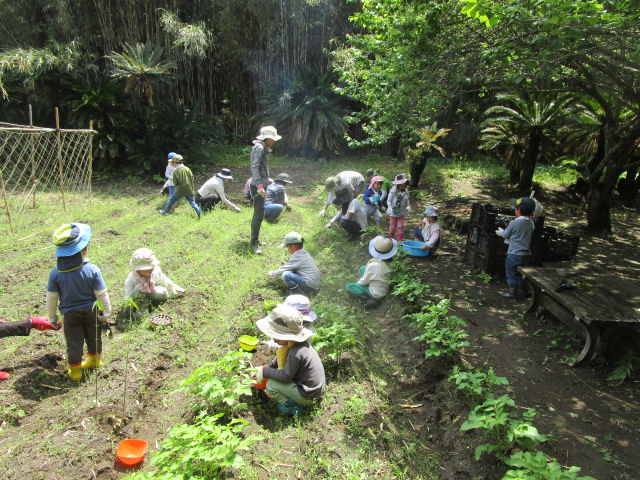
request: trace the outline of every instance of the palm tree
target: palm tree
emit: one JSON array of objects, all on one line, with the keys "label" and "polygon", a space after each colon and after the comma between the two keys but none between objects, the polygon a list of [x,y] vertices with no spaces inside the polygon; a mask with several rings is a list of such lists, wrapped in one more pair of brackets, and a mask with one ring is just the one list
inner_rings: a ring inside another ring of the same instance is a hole
[{"label": "palm tree", "polygon": [[323,153],[329,153],[339,149],[346,133],[346,124],[344,118],[348,110],[342,105],[343,97],[334,92],[333,87],[338,77],[334,71],[329,71],[323,74],[319,73],[317,69],[312,67],[307,67],[299,70],[298,77],[289,87],[277,94],[268,95],[263,101],[266,107],[263,112],[268,119],[282,126],[287,145],[293,151],[310,154],[315,157]]},{"label": "palm tree", "polygon": [[511,123],[511,129],[520,135],[526,137],[526,149],[523,157],[522,174],[517,188],[523,192],[530,190],[537,160],[542,145],[545,140],[553,137],[551,129],[556,126],[560,120],[572,114],[569,105],[572,100],[569,96],[562,95],[553,100],[543,95],[537,98],[515,94],[500,94],[496,98],[505,104],[490,107],[484,114],[489,116],[498,115],[490,118],[485,123],[495,124],[504,123]]},{"label": "palm tree", "polygon": [[517,184],[520,180],[521,173],[523,166],[523,157],[526,145],[526,137],[521,135],[512,128],[512,124],[508,123],[492,123],[488,125],[484,123],[480,139],[481,143],[480,148],[486,150],[498,151],[505,159],[505,167],[510,171],[509,183],[513,185]]},{"label": "palm tree", "polygon": [[426,166],[426,162],[433,151],[437,151],[444,157],[445,153],[443,148],[435,143],[437,140],[447,135],[452,130],[447,128],[438,128],[436,121],[431,126],[427,126],[418,129],[416,133],[418,140],[413,148],[407,150],[406,157],[410,162],[410,166],[411,186],[415,188],[419,185],[420,178]]},{"label": "palm tree", "polygon": [[144,100],[149,106],[153,106],[153,81],[167,81],[177,76],[171,72],[176,69],[176,64],[170,60],[163,60],[163,49],[159,47],[153,48],[143,44],[130,45],[125,43],[123,53],[112,52],[108,57],[113,64],[112,77],[119,79],[125,79],[125,87],[124,92],[132,95],[134,105],[140,106]]}]

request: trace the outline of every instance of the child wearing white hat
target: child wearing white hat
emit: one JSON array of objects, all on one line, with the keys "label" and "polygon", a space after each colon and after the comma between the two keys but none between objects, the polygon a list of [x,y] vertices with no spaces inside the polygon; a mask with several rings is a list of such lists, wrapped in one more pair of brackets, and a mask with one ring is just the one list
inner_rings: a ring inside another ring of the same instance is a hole
[{"label": "child wearing white hat", "polygon": [[391,274],[391,267],[388,262],[397,252],[398,245],[397,241],[387,236],[377,236],[369,242],[369,252],[373,258],[364,266],[359,268],[360,278],[357,283],[348,283],[345,288],[348,294],[352,297],[365,302],[365,308],[376,308],[388,293]]},{"label": "child wearing white hat", "polygon": [[164,302],[169,298],[169,294],[174,295],[184,294],[185,290],[174,282],[164,274],[159,266],[160,264],[153,251],[147,248],[138,248],[132,255],[130,262],[131,271],[125,279],[125,298],[134,300],[140,309],[153,305],[157,305]]},{"label": "child wearing white hat", "polygon": [[316,263],[311,256],[304,248],[304,240],[300,233],[294,231],[285,235],[283,242],[278,246],[282,248],[286,247],[291,257],[279,268],[268,272],[269,277],[275,278],[280,276],[290,290],[291,294],[316,294],[320,286],[320,273]]}]

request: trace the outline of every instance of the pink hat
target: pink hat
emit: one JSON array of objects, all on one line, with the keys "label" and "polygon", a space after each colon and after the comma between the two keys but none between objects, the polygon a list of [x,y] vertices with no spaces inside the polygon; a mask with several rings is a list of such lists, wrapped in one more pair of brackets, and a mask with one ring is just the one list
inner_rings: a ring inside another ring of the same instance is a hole
[{"label": "pink hat", "polygon": [[373,188],[374,183],[381,182],[383,181],[381,177],[379,176],[375,176],[371,178],[370,184],[368,188]]}]

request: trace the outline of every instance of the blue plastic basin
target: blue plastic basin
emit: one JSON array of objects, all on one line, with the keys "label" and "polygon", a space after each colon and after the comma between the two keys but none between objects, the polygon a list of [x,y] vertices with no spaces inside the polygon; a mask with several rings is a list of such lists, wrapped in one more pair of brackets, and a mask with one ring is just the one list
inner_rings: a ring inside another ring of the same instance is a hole
[{"label": "blue plastic basin", "polygon": [[402,249],[407,255],[419,257],[425,257],[429,255],[430,249],[421,250],[422,246],[426,243],[418,241],[403,241],[402,245]]}]

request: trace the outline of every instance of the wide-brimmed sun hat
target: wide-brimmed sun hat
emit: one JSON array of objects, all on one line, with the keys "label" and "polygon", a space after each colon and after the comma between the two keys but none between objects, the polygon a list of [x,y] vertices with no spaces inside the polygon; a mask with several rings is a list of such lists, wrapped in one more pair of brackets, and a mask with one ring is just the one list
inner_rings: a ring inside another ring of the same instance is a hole
[{"label": "wide-brimmed sun hat", "polygon": [[295,307],[279,304],[272,310],[268,316],[261,319],[256,322],[258,329],[266,335],[276,340],[303,342],[313,335],[311,331],[305,328],[303,322],[303,316]]},{"label": "wide-brimmed sun hat", "polygon": [[277,134],[277,130],[275,127],[271,126],[265,126],[260,129],[260,134],[256,137],[257,139],[262,141],[269,138],[274,140],[275,141],[279,141],[282,137]]},{"label": "wide-brimmed sun hat", "polygon": [[425,208],[424,214],[425,216],[430,217],[438,217],[439,210],[437,207],[433,206],[429,206]]},{"label": "wide-brimmed sun hat", "polygon": [[130,264],[131,270],[135,271],[142,270],[148,270],[160,265],[160,261],[156,257],[153,251],[148,248],[140,248],[135,250],[131,257]]},{"label": "wide-brimmed sun hat", "polygon": [[354,197],[354,193],[349,187],[345,186],[341,186],[336,188],[334,193],[335,197],[332,203],[339,206],[346,202],[350,202]]},{"label": "wide-brimmed sun hat", "polygon": [[290,295],[284,300],[284,305],[290,306],[297,309],[303,316],[303,320],[306,322],[313,322],[317,317],[316,313],[310,309],[310,302],[309,298],[303,295],[297,294],[295,295]]},{"label": "wide-brimmed sun hat", "polygon": [[221,178],[226,179],[233,180],[230,169],[222,168],[218,174],[217,172],[217,176]]},{"label": "wide-brimmed sun hat", "polygon": [[395,179],[391,182],[392,184],[397,185],[406,183],[408,181],[408,177],[407,174],[403,173],[396,175]]},{"label": "wide-brimmed sun hat", "polygon": [[279,245],[279,248],[283,248],[287,245],[296,244],[303,244],[304,240],[301,234],[297,232],[293,231],[285,235],[283,242]]},{"label": "wide-brimmed sun hat", "polygon": [[374,257],[379,259],[384,260],[388,259],[394,256],[397,251],[398,245],[397,241],[387,236],[377,236],[369,242],[369,249],[370,255]]},{"label": "wide-brimmed sun hat", "polygon": [[536,207],[534,199],[527,197],[523,197],[521,198],[512,198],[509,203],[514,207],[520,208],[521,214],[524,216],[532,215]]},{"label": "wide-brimmed sun hat", "polygon": [[55,230],[53,234],[53,242],[56,247],[56,257],[69,257],[83,250],[88,244],[90,240],[92,231],[88,224],[78,223],[69,223],[62,225]]}]

